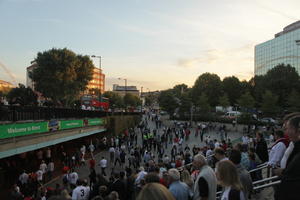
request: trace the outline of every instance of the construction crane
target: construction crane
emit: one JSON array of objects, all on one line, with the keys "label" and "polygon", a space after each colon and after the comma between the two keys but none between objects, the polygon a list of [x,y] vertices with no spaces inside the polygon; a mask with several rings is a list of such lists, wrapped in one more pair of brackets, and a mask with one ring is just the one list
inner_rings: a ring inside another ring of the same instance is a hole
[{"label": "construction crane", "polygon": [[14,76],[3,63],[0,62],[0,65],[4,70],[10,77],[15,87],[16,86],[17,86],[16,78]]}]

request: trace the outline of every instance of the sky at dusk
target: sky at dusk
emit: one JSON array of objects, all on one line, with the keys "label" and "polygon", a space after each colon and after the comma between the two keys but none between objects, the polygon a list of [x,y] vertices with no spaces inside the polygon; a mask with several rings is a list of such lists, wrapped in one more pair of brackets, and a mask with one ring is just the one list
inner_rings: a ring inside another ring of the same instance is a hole
[{"label": "sky at dusk", "polygon": [[[119,77],[128,79],[128,85],[135,85],[139,88],[142,86],[150,91],[170,88],[177,84],[184,83],[191,87],[199,75],[206,72],[216,73],[222,78],[233,75],[237,76],[240,80],[252,78],[254,70],[254,46],[271,39],[286,26],[300,19],[300,0],[294,0],[184,0],[0,0],[0,63],[6,66],[15,77],[17,81],[26,84],[26,68],[39,52],[55,48],[67,48],[78,54],[102,56],[102,67],[106,76],[106,90],[112,90],[112,83],[123,85],[124,81],[118,79]],[[12,82],[4,69],[0,67],[0,80]],[[97,67],[99,62],[94,58],[94,62]]]}]

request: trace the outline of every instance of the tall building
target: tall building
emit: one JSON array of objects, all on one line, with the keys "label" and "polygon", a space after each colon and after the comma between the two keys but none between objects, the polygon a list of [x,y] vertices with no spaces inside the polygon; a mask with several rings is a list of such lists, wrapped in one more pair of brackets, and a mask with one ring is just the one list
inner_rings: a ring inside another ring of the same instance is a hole
[{"label": "tall building", "polygon": [[254,71],[255,75],[263,75],[267,73],[271,69],[277,65],[282,63],[285,64],[289,64],[296,69],[296,70],[300,75],[300,20],[287,26],[280,33],[275,34],[275,38],[262,43],[255,46],[255,66]]},{"label": "tall building", "polygon": [[[93,79],[89,82],[87,86],[87,91],[86,89],[85,93],[89,93],[91,88],[92,89],[99,90],[101,94],[103,94],[105,90],[105,74],[102,73],[102,69],[101,69],[94,67],[93,72]],[[29,73],[35,68],[39,66],[34,62],[33,61],[29,67],[27,67],[26,74],[26,85],[27,87],[31,87],[34,91],[34,88],[35,90],[34,83],[30,77],[29,78]]]},{"label": "tall building", "polygon": [[100,90],[100,93],[103,94],[105,90],[105,74],[102,73],[102,69],[98,68],[95,67],[93,70],[93,79],[89,82],[87,88],[87,92],[85,93],[89,93],[89,90],[93,89],[98,90]]},{"label": "tall building", "polygon": [[37,63],[33,61],[29,67],[27,67],[26,72],[26,87],[29,87],[33,90],[35,90],[34,82],[32,80],[29,76],[29,73],[33,71],[34,69],[34,68],[38,67]]}]

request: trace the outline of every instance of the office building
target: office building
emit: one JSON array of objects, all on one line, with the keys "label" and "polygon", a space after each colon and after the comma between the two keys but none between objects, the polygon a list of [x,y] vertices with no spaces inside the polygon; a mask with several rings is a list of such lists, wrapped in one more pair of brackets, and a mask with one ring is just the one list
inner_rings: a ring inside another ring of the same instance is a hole
[{"label": "office building", "polygon": [[275,34],[275,38],[262,43],[255,46],[255,61],[254,65],[255,65],[254,71],[255,75],[262,75],[266,74],[269,70],[273,68],[279,64],[289,64],[296,69],[297,72],[300,73],[300,20],[287,26],[279,33]]}]

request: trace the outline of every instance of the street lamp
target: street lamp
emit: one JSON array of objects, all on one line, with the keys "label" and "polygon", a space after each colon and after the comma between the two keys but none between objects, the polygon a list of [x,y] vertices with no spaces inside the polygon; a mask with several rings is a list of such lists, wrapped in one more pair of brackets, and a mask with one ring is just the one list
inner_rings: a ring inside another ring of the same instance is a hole
[{"label": "street lamp", "polygon": [[102,57],[100,56],[93,55],[90,57],[95,58],[99,58],[99,67],[101,70],[101,61]]},{"label": "street lamp", "polygon": [[118,78],[118,80],[124,80],[125,82],[125,96],[127,92],[127,79],[123,78]]}]

